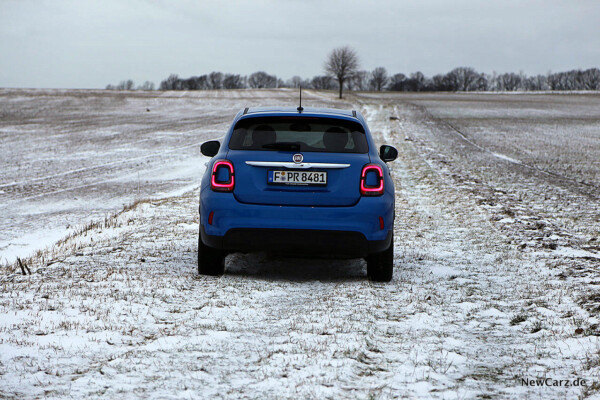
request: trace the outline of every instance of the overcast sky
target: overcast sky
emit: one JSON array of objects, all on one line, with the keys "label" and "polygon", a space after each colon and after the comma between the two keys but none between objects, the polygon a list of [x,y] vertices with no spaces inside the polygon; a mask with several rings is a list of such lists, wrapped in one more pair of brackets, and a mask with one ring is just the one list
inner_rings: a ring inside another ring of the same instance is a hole
[{"label": "overcast sky", "polygon": [[149,79],[157,85],[171,73],[184,77],[218,71],[247,75],[260,69],[286,80],[295,75],[310,78],[323,73],[323,61],[333,48],[348,44],[358,52],[362,69],[370,70],[383,65],[390,74],[420,71],[427,76],[447,72],[456,66],[470,66],[481,72],[523,72],[531,74],[600,67],[600,1],[596,0],[411,0],[255,0],[249,1],[193,0],[0,0],[0,87],[100,88],[131,78],[138,84]]}]

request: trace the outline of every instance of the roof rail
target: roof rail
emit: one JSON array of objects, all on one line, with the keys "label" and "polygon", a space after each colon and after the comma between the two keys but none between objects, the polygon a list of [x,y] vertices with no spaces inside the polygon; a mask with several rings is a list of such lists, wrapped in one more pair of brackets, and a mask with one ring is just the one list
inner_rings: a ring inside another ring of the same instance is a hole
[{"label": "roof rail", "polygon": [[249,107],[246,107],[244,110],[242,115],[246,115],[248,113],[249,109]]},{"label": "roof rail", "polygon": [[353,117],[357,118],[357,115],[356,110],[352,110],[352,113]]}]

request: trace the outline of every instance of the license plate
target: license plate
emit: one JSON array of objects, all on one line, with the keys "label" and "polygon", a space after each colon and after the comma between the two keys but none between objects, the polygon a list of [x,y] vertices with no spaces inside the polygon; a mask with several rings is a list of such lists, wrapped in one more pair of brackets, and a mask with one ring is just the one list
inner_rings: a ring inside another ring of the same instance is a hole
[{"label": "license plate", "polygon": [[273,184],[298,185],[327,185],[327,172],[321,171],[269,171],[268,176],[268,183]]}]

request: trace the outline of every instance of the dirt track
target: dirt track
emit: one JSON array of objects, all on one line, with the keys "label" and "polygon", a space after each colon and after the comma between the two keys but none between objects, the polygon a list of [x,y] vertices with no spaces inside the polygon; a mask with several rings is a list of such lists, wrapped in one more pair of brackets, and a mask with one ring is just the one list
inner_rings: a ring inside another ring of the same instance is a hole
[{"label": "dirt track", "polygon": [[[600,251],[600,125],[600,96],[592,94],[584,95],[423,95],[387,96],[380,100],[380,110],[397,119],[390,126],[408,140],[419,155],[451,185],[461,189],[463,194],[474,200],[489,216],[491,223],[520,248],[551,250],[571,248],[587,250],[595,254]],[[596,258],[592,256],[573,260],[579,269],[594,269]]]}]

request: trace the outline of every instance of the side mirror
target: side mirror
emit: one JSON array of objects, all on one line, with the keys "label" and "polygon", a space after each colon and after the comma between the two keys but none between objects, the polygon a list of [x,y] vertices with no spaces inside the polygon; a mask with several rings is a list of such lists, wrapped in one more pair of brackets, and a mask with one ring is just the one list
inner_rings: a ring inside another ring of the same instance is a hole
[{"label": "side mirror", "polygon": [[380,148],[379,157],[385,162],[389,162],[393,161],[397,158],[398,154],[398,153],[397,149],[392,146],[386,145],[382,145]]},{"label": "side mirror", "polygon": [[218,152],[220,148],[220,142],[216,140],[211,140],[213,141],[204,142],[201,146],[201,153],[206,156],[211,157],[215,156]]}]

